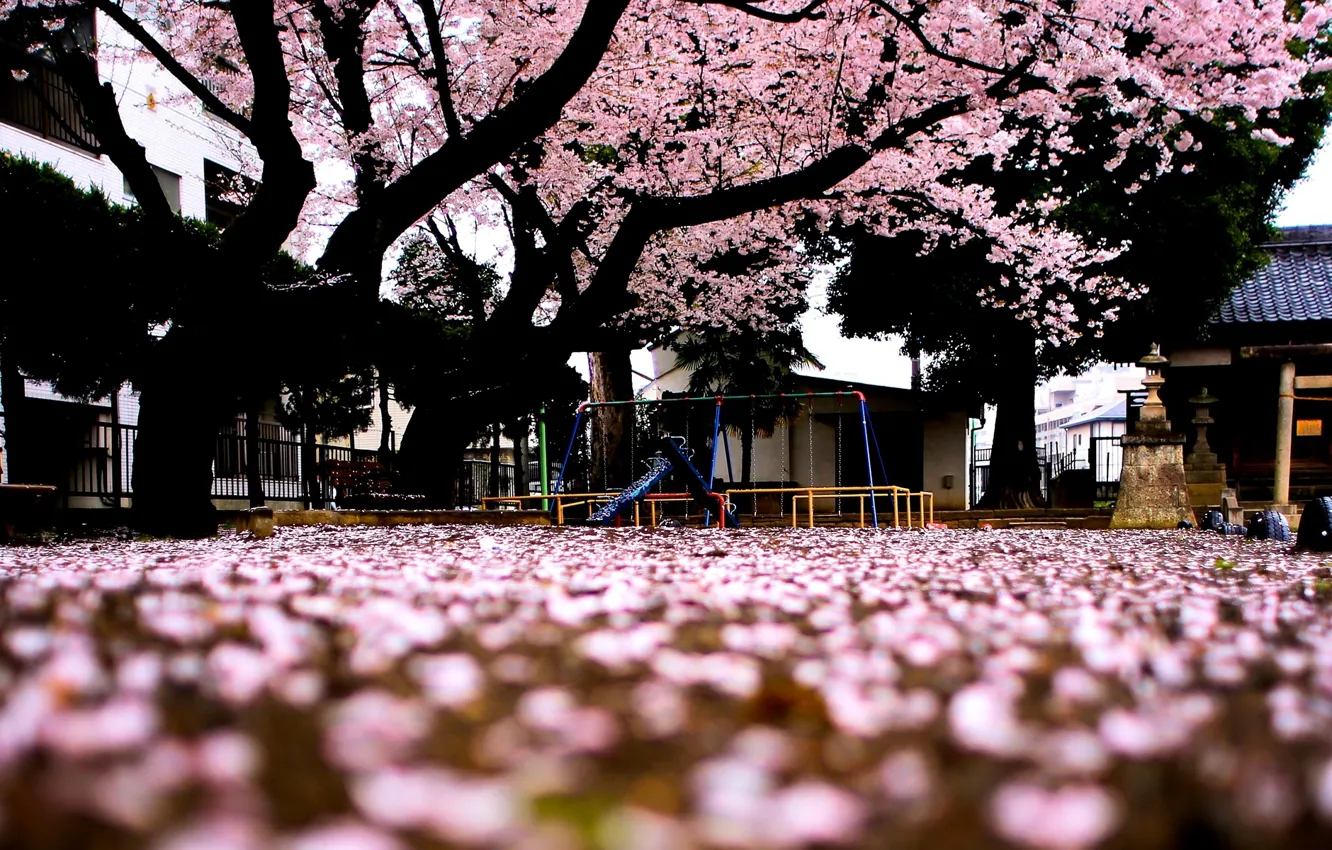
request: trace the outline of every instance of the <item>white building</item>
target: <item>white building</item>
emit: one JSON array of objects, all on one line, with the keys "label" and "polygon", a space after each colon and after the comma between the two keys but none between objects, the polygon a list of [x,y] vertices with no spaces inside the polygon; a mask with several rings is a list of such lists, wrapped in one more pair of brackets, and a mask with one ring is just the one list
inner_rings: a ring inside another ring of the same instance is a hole
[{"label": "white building", "polygon": [[[1108,414],[1119,409],[1119,422],[1123,422],[1125,391],[1141,388],[1145,370],[1137,366],[1110,364],[1098,364],[1079,376],[1059,376],[1036,388],[1036,445],[1044,450],[1049,458],[1072,454],[1085,454],[1092,436],[1109,436],[1112,430],[1106,423]],[[1096,426],[1094,435],[1092,426],[1093,422],[1102,423]],[[1122,423],[1117,433],[1123,434]]]},{"label": "white building", "polygon": [[[154,64],[127,59],[130,38],[100,12],[94,19],[100,77],[119,95],[121,117],[127,132],[142,146],[174,211],[224,227],[235,217],[239,209],[225,198],[232,176],[256,174],[256,153],[232,128],[209,114],[199,102]],[[115,494],[129,491],[133,458],[132,432],[138,422],[138,397],[126,387],[112,398],[85,404],[61,397],[45,384],[25,382],[26,405],[39,411],[44,430],[49,421],[75,448],[51,458],[43,476],[69,492],[68,507],[108,507],[116,504]],[[76,99],[52,67],[41,67],[22,81],[0,72],[0,150],[50,164],[84,188],[99,188],[111,202],[131,206],[135,200],[120,170],[107,157],[88,152],[87,143],[96,141],[84,133]],[[300,481],[295,448],[275,447],[262,458],[267,493],[289,490]],[[245,490],[231,451],[220,447],[214,493],[232,497],[215,499],[220,508],[242,506]],[[278,427],[270,409],[262,416],[264,436],[294,437]],[[8,483],[8,460],[0,460],[0,474]],[[123,427],[117,439],[113,422]]]}]

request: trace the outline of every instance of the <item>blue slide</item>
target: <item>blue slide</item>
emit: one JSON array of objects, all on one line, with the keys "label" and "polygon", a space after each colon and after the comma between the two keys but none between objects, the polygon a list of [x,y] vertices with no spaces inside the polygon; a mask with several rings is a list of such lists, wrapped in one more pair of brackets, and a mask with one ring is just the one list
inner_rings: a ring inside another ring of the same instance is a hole
[{"label": "blue slide", "polygon": [[[716,495],[712,493],[710,487],[686,457],[680,444],[670,437],[665,437],[661,443],[662,450],[670,461],[682,474],[686,486],[693,498],[709,510],[718,507]],[[725,525],[734,528],[739,528],[739,522],[732,509],[725,510]]]},{"label": "blue slide", "polygon": [[[664,479],[673,471],[680,470],[690,494],[708,511],[718,507],[717,499],[698,472],[689,461],[676,438],[666,437],[661,440],[662,456],[647,459],[650,470],[586,520],[587,525],[609,525],[636,502],[647,496],[655,485]],[[727,509],[725,516],[726,525],[737,529],[740,525],[733,510]]]},{"label": "blue slide", "polygon": [[669,475],[672,470],[672,463],[664,458],[654,457],[646,460],[650,467],[650,471],[625,489],[611,501],[596,512],[585,521],[589,525],[610,525],[618,515],[626,511],[636,502],[648,494],[655,485]]}]

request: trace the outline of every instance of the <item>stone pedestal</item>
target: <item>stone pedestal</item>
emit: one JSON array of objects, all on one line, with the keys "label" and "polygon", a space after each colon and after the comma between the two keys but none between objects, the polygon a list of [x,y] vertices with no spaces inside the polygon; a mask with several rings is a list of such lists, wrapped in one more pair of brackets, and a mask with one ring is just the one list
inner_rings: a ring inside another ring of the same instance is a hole
[{"label": "stone pedestal", "polygon": [[1167,433],[1125,435],[1122,439],[1123,463],[1118,496],[1110,528],[1174,528],[1182,521],[1195,522],[1190,500],[1190,492],[1183,464],[1183,447],[1186,440],[1182,435]]},{"label": "stone pedestal", "polygon": [[1184,436],[1173,432],[1158,393],[1165,379],[1158,372],[1168,361],[1159,353],[1159,346],[1153,345],[1151,354],[1138,362],[1150,371],[1142,383],[1149,393],[1133,432],[1122,437],[1123,465],[1115,510],[1111,520],[1110,528],[1175,528],[1181,521],[1196,522],[1190,503],[1189,491],[1183,461]]},{"label": "stone pedestal", "polygon": [[1185,464],[1185,470],[1190,502],[1195,508],[1214,507],[1221,504],[1222,492],[1226,487],[1226,466],[1218,461],[1218,455],[1212,451],[1207,439],[1207,427],[1216,421],[1209,416],[1209,407],[1219,400],[1209,395],[1205,386],[1198,395],[1188,400],[1197,406],[1197,413],[1192,421],[1197,429],[1197,439]]}]

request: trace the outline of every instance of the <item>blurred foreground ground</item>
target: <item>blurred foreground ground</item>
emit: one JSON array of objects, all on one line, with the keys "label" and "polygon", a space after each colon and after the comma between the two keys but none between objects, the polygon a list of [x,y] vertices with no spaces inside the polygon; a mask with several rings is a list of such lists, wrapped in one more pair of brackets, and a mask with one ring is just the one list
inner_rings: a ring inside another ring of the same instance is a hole
[{"label": "blurred foreground ground", "polygon": [[808,847],[1256,848],[1332,846],[1332,575],[1317,555],[1291,555],[1288,545],[1195,532],[748,530],[742,531],[449,527],[282,529],[269,541],[231,534],[203,542],[91,541],[0,551],[0,844],[13,847],[314,848],[482,847],[567,848]]}]

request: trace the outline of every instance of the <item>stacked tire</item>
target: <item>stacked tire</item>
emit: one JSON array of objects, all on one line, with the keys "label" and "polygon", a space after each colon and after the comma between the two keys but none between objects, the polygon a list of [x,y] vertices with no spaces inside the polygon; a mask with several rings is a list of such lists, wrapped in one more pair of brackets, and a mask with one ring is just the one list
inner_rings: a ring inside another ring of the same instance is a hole
[{"label": "stacked tire", "polygon": [[1220,511],[1210,510],[1205,513],[1200,521],[1199,528],[1202,530],[1224,532],[1224,528],[1226,524],[1224,517]]},{"label": "stacked tire", "polygon": [[1247,535],[1248,539],[1263,540],[1273,540],[1281,542],[1291,542],[1291,534],[1289,524],[1284,514],[1274,510],[1265,510],[1257,513],[1248,528]]},{"label": "stacked tire", "polygon": [[1307,503],[1302,513],[1296,543],[1297,549],[1321,552],[1332,551],[1332,498],[1322,496]]}]

